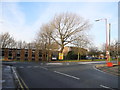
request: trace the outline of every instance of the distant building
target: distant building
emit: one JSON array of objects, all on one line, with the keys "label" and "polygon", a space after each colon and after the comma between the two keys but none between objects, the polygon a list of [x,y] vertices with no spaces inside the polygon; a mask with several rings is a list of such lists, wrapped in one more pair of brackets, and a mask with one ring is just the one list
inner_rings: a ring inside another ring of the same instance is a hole
[{"label": "distant building", "polygon": [[83,48],[74,47],[66,46],[65,48],[64,46],[63,53],[65,57],[67,55],[69,51],[74,51],[77,55],[78,52],[85,55],[87,54],[88,50]]},{"label": "distant building", "polygon": [[[58,60],[59,54],[59,53],[58,49],[57,49],[53,51],[52,49],[50,56],[48,56],[52,58],[48,60],[47,51],[46,52],[46,53],[41,50],[35,49],[23,49],[9,48],[1,48],[0,51],[0,60],[11,61],[46,61],[53,60],[51,59],[56,57]],[[68,47],[64,47],[63,53],[65,57],[67,55],[69,51],[73,51],[77,53],[78,51],[77,52],[78,48],[76,47],[70,47],[66,46]],[[81,48],[83,49],[80,49],[81,52],[86,51],[88,50]]]},{"label": "distant building", "polygon": [[1,50],[0,48],[1,55],[0,55],[2,60],[13,61],[15,60],[20,61],[42,61],[43,55],[42,56],[42,51],[41,50],[29,49],[22,49],[8,48],[2,48]]}]

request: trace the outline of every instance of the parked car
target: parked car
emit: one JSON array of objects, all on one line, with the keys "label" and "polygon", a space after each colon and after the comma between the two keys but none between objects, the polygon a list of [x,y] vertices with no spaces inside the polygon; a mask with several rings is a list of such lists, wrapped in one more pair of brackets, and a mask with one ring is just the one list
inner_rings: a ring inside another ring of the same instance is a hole
[{"label": "parked car", "polygon": [[52,60],[57,60],[57,57],[52,57]]}]

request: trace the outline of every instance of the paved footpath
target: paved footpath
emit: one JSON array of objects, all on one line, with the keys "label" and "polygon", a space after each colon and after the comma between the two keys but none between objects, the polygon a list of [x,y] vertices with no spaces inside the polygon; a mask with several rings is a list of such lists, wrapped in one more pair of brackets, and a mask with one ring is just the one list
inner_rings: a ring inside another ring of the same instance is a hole
[{"label": "paved footpath", "polygon": [[0,90],[2,89],[2,65],[0,63]]},{"label": "paved footpath", "polygon": [[1,80],[2,84],[2,88],[6,89],[9,88],[15,88],[15,82],[14,84],[13,74],[10,66],[2,65],[2,82]]}]

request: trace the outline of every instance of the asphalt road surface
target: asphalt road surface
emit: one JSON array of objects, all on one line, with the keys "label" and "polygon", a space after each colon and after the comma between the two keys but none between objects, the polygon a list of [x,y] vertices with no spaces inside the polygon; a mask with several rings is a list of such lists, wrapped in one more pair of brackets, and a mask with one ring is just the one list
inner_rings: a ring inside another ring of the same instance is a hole
[{"label": "asphalt road surface", "polygon": [[117,90],[118,86],[118,76],[117,76],[102,72],[98,70],[93,66],[96,64],[84,63],[79,63],[75,64],[67,63],[44,63],[26,62],[15,62],[17,63],[13,63],[13,66],[17,68],[17,71],[22,79],[26,87],[31,88],[101,88],[113,90]]}]

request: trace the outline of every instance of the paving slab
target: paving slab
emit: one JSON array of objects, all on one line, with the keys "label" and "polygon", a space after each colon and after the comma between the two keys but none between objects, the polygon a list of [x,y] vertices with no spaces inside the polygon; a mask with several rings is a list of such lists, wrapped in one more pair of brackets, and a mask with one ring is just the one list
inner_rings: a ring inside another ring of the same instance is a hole
[{"label": "paving slab", "polygon": [[10,66],[2,65],[2,79],[1,84],[2,82],[2,88],[15,88],[15,84],[13,76],[12,70]]}]

